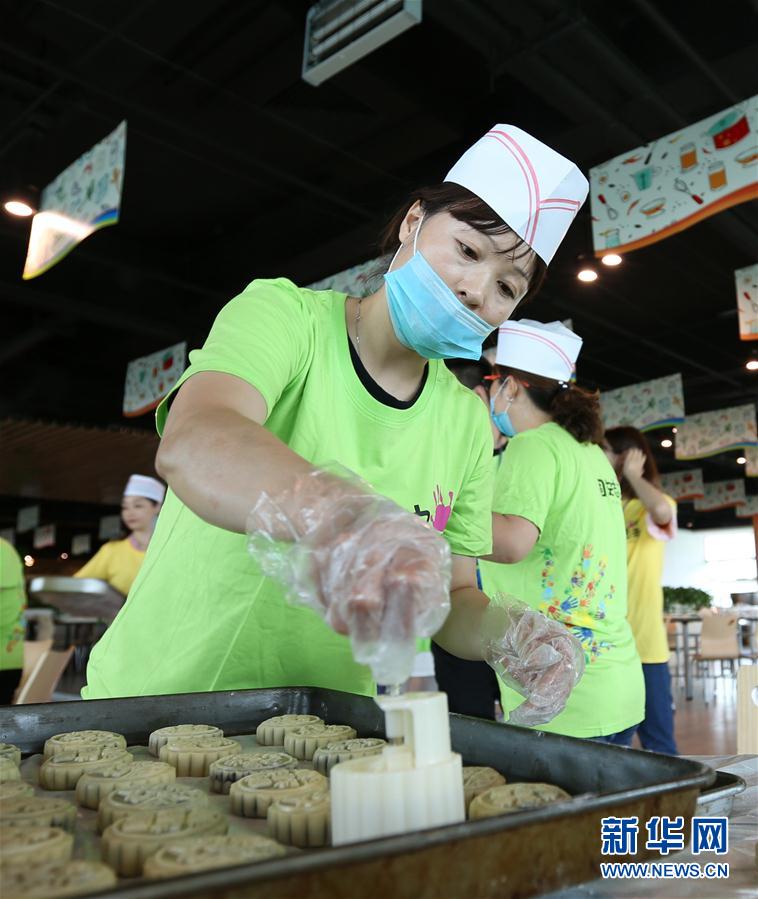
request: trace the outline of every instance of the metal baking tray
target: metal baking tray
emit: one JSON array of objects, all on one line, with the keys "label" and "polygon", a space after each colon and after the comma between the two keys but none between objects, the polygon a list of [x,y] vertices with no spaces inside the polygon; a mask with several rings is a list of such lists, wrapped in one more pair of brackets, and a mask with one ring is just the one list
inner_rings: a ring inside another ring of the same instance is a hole
[{"label": "metal baking tray", "polygon": [[[459,716],[450,715],[452,744],[466,764],[494,766],[512,781],[548,781],[572,793],[571,801],[485,820],[452,825],[335,848],[306,852],[262,863],[215,870],[158,882],[122,883],[101,895],[126,899],[174,899],[181,896],[270,899],[297,897],[340,899],[439,899],[453,897],[504,899],[533,895],[597,878],[601,859],[601,817],[637,815],[641,822],[655,815],[684,816],[686,837],[700,791],[714,783],[716,773],[702,763]],[[8,707],[0,712],[0,741],[16,744],[25,753],[40,753],[47,738],[64,730],[109,729],[124,734],[129,744],[146,744],[149,733],[159,727],[187,721],[219,725],[227,735],[251,734],[265,718],[286,713],[316,714],[330,722],[351,724],[363,736],[383,736],[384,717],[372,698],[316,688],[304,687],[69,702]],[[638,853],[625,861],[639,861],[651,855],[641,840]]]},{"label": "metal baking tray", "polygon": [[53,606],[60,611],[72,616],[91,617],[109,622],[113,620],[124,603],[126,597],[105,581],[95,578],[81,578],[54,576],[41,576],[31,579],[27,589],[29,596],[44,604]]},{"label": "metal baking tray", "polygon": [[733,808],[735,797],[744,791],[747,787],[745,780],[737,775],[726,772],[716,771],[716,778],[712,786],[701,792],[697,802],[697,811],[698,815],[719,816],[729,816]]}]

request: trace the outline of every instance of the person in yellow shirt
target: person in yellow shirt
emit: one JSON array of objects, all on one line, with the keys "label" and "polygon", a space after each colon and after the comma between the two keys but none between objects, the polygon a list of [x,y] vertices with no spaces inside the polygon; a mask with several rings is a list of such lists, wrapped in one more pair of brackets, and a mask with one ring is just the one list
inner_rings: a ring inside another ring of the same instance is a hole
[{"label": "person in yellow shirt", "polygon": [[621,483],[627,539],[628,591],[628,619],[634,634],[642,665],[646,689],[645,717],[641,724],[619,735],[619,742],[630,746],[636,730],[643,748],[672,755],[678,754],[674,733],[674,713],[668,664],[669,654],[668,642],[663,616],[663,599],[662,578],[665,544],[674,538],[677,532],[676,502],[660,490],[660,482],[656,464],[647,440],[641,432],[631,427],[618,427],[606,431],[607,452]]},{"label": "person in yellow shirt", "polygon": [[23,612],[26,606],[26,598],[22,562],[15,548],[8,542],[0,537],[0,705],[9,705],[20,681],[23,667],[23,659],[24,627]]},{"label": "person in yellow shirt", "polygon": [[130,534],[124,540],[110,541],[101,547],[92,559],[83,566],[74,576],[81,578],[97,578],[108,582],[112,587],[126,596],[139,571],[145,556],[165,494],[165,486],[155,478],[135,474],[130,477],[124,492],[121,504],[121,517]]}]

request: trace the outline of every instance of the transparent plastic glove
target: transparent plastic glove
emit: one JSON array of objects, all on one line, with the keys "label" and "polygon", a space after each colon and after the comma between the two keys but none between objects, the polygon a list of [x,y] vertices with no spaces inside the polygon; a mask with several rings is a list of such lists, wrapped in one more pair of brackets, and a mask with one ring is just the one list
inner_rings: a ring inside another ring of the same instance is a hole
[{"label": "transparent plastic glove", "polygon": [[248,549],[265,574],[283,584],[289,602],[313,609],[336,631],[349,636],[356,661],[370,666],[376,682],[386,684],[403,683],[411,674],[415,652],[415,638],[433,635],[443,624],[450,607],[451,556],[447,541],[419,518],[388,499],[370,492],[370,487],[354,477],[344,478],[319,470],[298,479],[291,489],[276,496],[262,494],[248,518]]},{"label": "transparent plastic glove", "polygon": [[527,726],[533,726],[549,722],[564,709],[570,693],[583,674],[585,666],[584,652],[581,644],[562,623],[552,620],[512,597],[495,595],[484,618],[484,658],[508,686],[527,699],[510,714],[509,723]]}]

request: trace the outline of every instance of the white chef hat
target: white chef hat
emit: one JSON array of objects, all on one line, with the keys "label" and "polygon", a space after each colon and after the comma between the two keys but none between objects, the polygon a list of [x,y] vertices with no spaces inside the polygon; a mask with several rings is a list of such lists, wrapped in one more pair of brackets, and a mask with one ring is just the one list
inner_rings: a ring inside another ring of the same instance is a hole
[{"label": "white chef hat", "polygon": [[539,375],[561,382],[569,382],[575,370],[575,364],[583,342],[579,336],[558,321],[543,323],[526,319],[518,321],[507,321],[499,328],[496,361],[500,365]]},{"label": "white chef hat", "polygon": [[589,187],[587,179],[574,163],[519,128],[506,124],[497,124],[461,156],[444,180],[456,183],[471,191],[491,207],[536,253],[546,264],[550,262],[587,195]]},{"label": "white chef hat", "polygon": [[165,487],[160,481],[154,478],[137,474],[134,474],[130,476],[123,494],[124,497],[131,496],[137,496],[146,498],[162,504],[165,494]]}]

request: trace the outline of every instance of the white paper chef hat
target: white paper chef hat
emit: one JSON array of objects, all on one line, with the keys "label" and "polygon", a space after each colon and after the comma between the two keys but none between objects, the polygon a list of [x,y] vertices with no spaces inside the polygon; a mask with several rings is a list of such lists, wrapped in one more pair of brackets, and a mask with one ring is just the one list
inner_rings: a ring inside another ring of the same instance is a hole
[{"label": "white paper chef hat", "polygon": [[159,503],[163,501],[165,494],[165,486],[158,480],[148,476],[134,474],[129,477],[123,496],[137,496],[147,498]]},{"label": "white paper chef hat", "polygon": [[587,179],[574,163],[519,128],[506,124],[496,124],[460,158],[446,176],[445,181],[454,182],[470,190],[491,207],[537,254],[546,264],[550,262],[587,195],[589,187]]},{"label": "white paper chef hat", "polygon": [[498,364],[562,382],[569,382],[575,370],[575,363],[582,346],[582,339],[558,321],[545,323],[525,319],[518,321],[507,321],[499,328],[496,360]]}]

